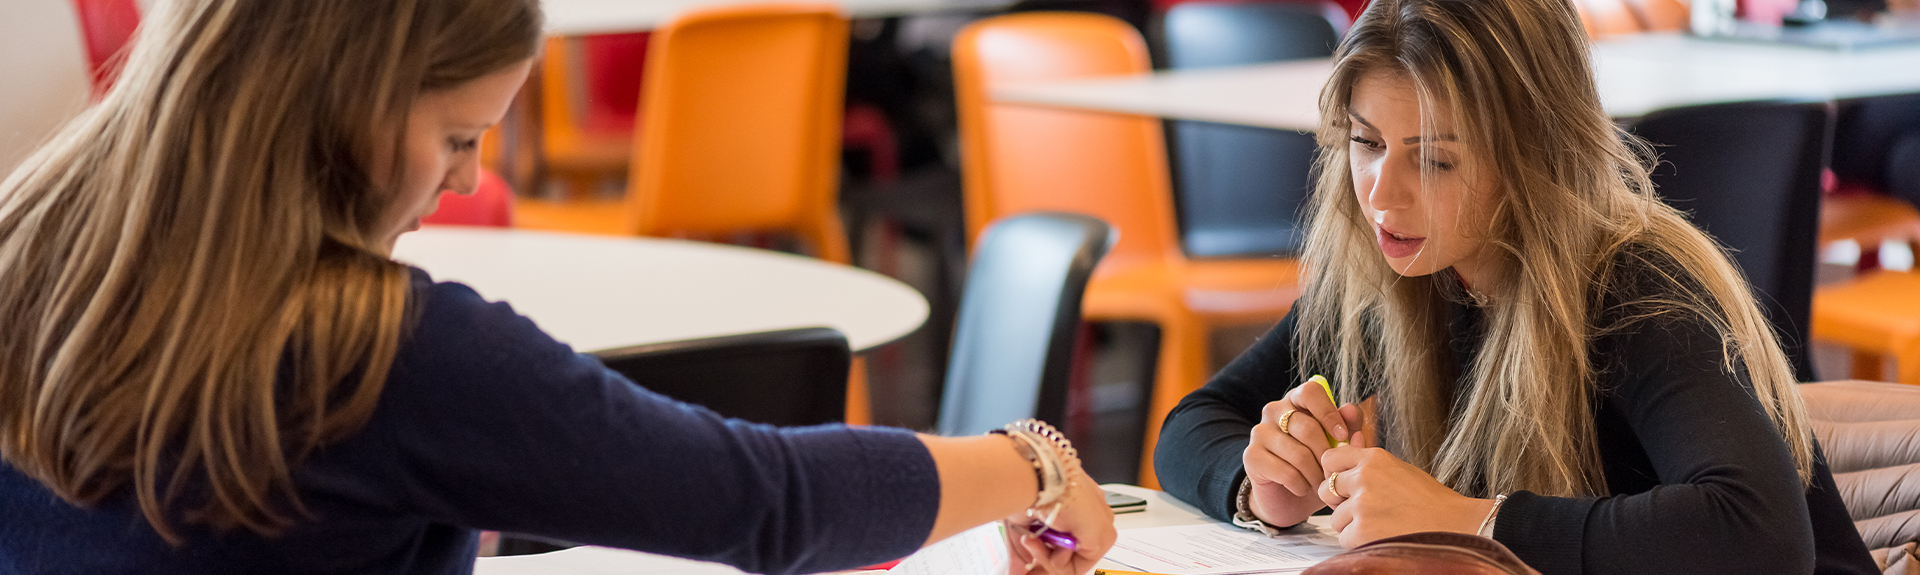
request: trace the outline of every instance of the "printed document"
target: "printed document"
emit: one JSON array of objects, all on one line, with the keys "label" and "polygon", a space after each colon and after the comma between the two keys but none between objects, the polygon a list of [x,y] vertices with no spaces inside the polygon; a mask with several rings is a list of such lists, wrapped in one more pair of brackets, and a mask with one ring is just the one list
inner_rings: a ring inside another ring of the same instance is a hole
[{"label": "printed document", "polygon": [[653,575],[745,575],[742,571],[723,564],[690,560],[606,547],[583,546],[540,554],[481,558],[475,564],[474,575],[627,575],[637,573]]},{"label": "printed document", "polygon": [[1116,545],[1104,556],[1107,560],[1123,564],[1136,571],[1173,575],[1220,575],[1297,572],[1344,551],[1333,535],[1315,530],[1273,537],[1221,523],[1121,530]]},{"label": "printed document", "polygon": [[995,575],[1007,573],[1010,556],[999,522],[995,521],[972,529],[917,551],[887,572],[892,575]]}]

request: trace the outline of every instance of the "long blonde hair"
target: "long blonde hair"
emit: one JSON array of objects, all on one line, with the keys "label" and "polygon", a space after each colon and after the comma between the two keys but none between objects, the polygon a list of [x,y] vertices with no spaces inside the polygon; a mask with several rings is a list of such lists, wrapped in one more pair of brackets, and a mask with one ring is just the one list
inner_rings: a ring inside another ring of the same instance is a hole
[{"label": "long blonde hair", "polygon": [[[1811,475],[1812,453],[1809,427],[1787,359],[1741,275],[1721,247],[1658,199],[1647,177],[1650,148],[1614,125],[1601,108],[1578,15],[1568,0],[1375,0],[1354,24],[1336,54],[1335,70],[1322,95],[1319,175],[1303,256],[1309,275],[1297,342],[1305,371],[1340,374],[1345,402],[1378,394],[1385,446],[1463,494],[1482,497],[1522,489],[1549,495],[1591,495],[1605,492],[1595,433],[1596,368],[1589,348],[1594,338],[1661,315],[1695,317],[1719,330],[1727,372],[1743,371],[1795,457],[1803,481]],[[1425,115],[1450,114],[1458,136],[1491,164],[1498,182],[1488,249],[1502,260],[1504,272],[1480,288],[1499,295],[1485,311],[1484,338],[1471,364],[1454,366],[1447,345],[1447,301],[1460,295],[1458,279],[1451,271],[1403,279],[1380,257],[1371,226],[1355,199],[1348,152],[1350,95],[1360,78],[1375,71],[1399,74],[1413,81]],[[1608,291],[1651,277],[1660,285],[1655,296],[1607,304]],[[1455,381],[1463,394],[1455,411]]]},{"label": "long blonde hair", "polygon": [[[159,2],[139,30],[124,71],[112,91],[0,183],[0,322],[12,327],[0,331],[0,458],[72,503],[90,504],[130,485],[147,520],[164,538],[179,543],[173,520],[273,534],[304,514],[290,471],[309,451],[358,430],[373,411],[406,325],[410,276],[405,267],[384,257],[372,229],[393,192],[378,183],[397,175],[406,112],[418,93],[455,86],[533,56],[541,20],[534,0],[179,0]],[[393,142],[395,174],[368,174],[381,138]]]}]

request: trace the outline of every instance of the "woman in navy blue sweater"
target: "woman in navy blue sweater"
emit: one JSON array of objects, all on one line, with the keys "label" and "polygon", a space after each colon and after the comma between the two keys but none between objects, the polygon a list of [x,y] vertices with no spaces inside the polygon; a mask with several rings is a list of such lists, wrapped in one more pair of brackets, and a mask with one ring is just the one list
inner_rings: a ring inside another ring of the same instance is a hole
[{"label": "woman in navy blue sweater", "polygon": [[1068,452],[1025,432],[970,438],[925,437],[898,430],[836,426],[784,430],[739,422],[653,394],[553,340],[527,319],[459,284],[439,283],[386,257],[396,238],[433,210],[441,192],[470,193],[477,175],[477,142],[526,79],[542,23],[534,0],[183,0],[159,3],[147,19],[116,87],[0,184],[0,395],[0,573],[464,573],[472,570],[477,528],[516,531],[728,563],[754,572],[787,573],[840,569],[891,559],[975,525],[1055,510],[1050,525],[1079,537],[1078,550],[1053,549],[1026,535],[1012,540],[1016,571],[1084,573],[1113,542],[1110,511]]}]

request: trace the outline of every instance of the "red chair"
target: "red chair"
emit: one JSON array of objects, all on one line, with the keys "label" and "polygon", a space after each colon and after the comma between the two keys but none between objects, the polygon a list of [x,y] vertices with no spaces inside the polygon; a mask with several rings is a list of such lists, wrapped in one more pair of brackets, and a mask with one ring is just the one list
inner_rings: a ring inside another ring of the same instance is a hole
[{"label": "red chair", "polygon": [[618,180],[628,168],[650,32],[548,38],[540,74],[542,122],[541,157],[548,171],[566,183],[571,197],[588,199],[599,181]]},{"label": "red chair", "polygon": [[423,224],[501,227],[511,227],[513,194],[507,182],[491,170],[481,169],[475,192],[470,195],[442,194],[438,210],[421,220]]},{"label": "red chair", "polygon": [[124,61],[124,49],[134,33],[140,18],[138,8],[134,0],[71,0],[79,18],[92,72],[93,96],[97,100],[111,87]]}]

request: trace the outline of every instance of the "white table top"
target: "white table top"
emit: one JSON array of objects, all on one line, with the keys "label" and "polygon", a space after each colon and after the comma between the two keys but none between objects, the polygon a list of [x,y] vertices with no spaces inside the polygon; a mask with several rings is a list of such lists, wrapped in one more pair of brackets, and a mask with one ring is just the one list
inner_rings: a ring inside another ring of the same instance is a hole
[{"label": "white table top", "polygon": [[[1612,117],[1629,118],[1667,107],[1780,98],[1838,99],[1920,92],[1920,43],[1849,52],[1806,47],[1697,39],[1674,33],[1653,33],[1609,38],[1593,45],[1596,81],[1603,105]],[[993,91],[995,101],[1308,131],[1318,126],[1318,97],[1333,67],[1329,59],[1316,59],[1240,67],[1160,72],[1151,75],[1084,79],[1006,85]]]},{"label": "white table top", "polygon": [[[759,0],[543,0],[547,32],[558,35],[573,35],[643,31],[652,29],[681,13],[698,8],[746,3]],[[1013,0],[821,0],[842,5],[850,17],[863,18],[898,16],[952,10],[965,10],[1000,7],[1011,4]]]},{"label": "white table top", "polygon": [[506,301],[553,336],[580,351],[597,351],[650,343],[801,327],[827,326],[841,330],[855,351],[886,344],[911,332],[925,321],[929,308],[923,296],[905,284],[874,272],[804,257],[763,250],[679,240],[594,236],[455,226],[429,226],[401,237],[393,257],[428,270],[438,281],[462,281],[490,300]]},{"label": "white table top", "polygon": [[[623,573],[672,573],[676,575],[742,575],[741,571],[724,565],[679,559],[627,550],[589,546],[535,555],[482,558],[476,564],[475,575],[593,575]],[[1145,511],[1115,515],[1115,528],[1121,530],[1195,524],[1218,523],[1191,506],[1157,490],[1121,484],[1105,484],[1102,488],[1147,499]],[[1323,529],[1331,517],[1315,515],[1308,522]],[[1102,569],[1126,570],[1125,566],[1104,560],[1097,566]],[[883,573],[879,571],[853,572],[847,574],[873,575]]]}]

